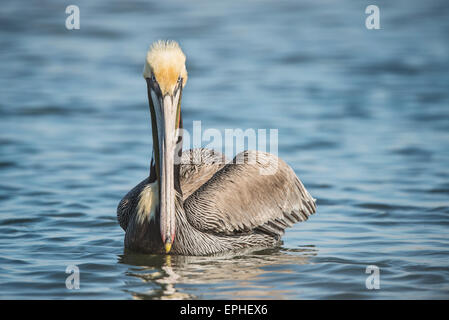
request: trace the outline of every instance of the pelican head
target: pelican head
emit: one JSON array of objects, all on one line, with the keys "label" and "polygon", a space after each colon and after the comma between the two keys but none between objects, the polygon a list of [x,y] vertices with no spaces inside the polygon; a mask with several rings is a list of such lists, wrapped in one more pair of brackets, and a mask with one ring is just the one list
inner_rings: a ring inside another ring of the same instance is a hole
[{"label": "pelican head", "polygon": [[179,183],[179,166],[182,150],[182,137],[180,128],[182,128],[181,107],[182,90],[187,80],[187,73],[185,65],[185,56],[177,42],[160,40],[152,44],[147,54],[143,75],[146,80],[151,114],[153,139],[153,158],[155,166],[155,171],[159,187],[160,232],[167,253],[169,252],[174,241],[175,235],[175,201],[176,193],[181,194]]}]

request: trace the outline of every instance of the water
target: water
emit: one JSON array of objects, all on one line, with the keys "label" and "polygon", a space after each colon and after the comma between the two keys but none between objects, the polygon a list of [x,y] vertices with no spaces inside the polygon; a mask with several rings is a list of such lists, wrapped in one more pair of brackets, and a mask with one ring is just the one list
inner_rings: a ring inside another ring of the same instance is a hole
[{"label": "water", "polygon": [[[0,16],[0,298],[93,298],[97,299],[166,298],[273,298],[277,299],[350,298],[372,299],[385,298],[449,298],[449,235],[449,42],[449,7],[445,1],[377,1],[381,11],[381,30],[366,30],[365,23],[367,1],[328,1],[310,3],[255,1],[192,2],[178,1],[75,1],[81,11],[81,30],[65,30],[65,3],[58,1],[27,2],[2,1]],[[160,38],[178,39],[187,55],[188,81],[183,97],[184,126],[191,129],[193,120],[202,120],[202,128],[275,128],[279,130],[279,155],[292,166],[317,201],[318,213],[305,223],[299,223],[287,231],[282,248],[218,257],[171,257],[123,254],[123,232],[116,222],[115,212],[119,199],[147,174],[152,145],[145,82],[141,76],[147,45]],[[80,290],[66,290],[66,266],[73,264],[80,268]],[[380,290],[366,290],[366,266],[375,264],[380,270]]]}]

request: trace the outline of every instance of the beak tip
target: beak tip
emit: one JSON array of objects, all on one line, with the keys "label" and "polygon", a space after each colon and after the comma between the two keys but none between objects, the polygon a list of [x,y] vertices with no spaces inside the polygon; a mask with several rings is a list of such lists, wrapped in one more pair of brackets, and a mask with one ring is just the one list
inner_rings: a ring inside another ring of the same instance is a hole
[{"label": "beak tip", "polygon": [[165,250],[167,254],[170,252],[172,245],[172,244],[168,242],[166,243],[165,244]]}]

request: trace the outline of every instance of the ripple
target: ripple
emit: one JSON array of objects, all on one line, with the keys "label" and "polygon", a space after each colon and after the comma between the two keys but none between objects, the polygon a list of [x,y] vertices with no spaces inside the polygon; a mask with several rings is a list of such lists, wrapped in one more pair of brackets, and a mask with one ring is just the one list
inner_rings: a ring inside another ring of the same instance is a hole
[{"label": "ripple", "polygon": [[406,147],[404,148],[403,148],[392,150],[392,152],[399,155],[408,156],[419,157],[423,159],[429,160],[432,156],[431,152],[422,148],[416,147]]},{"label": "ripple", "polygon": [[335,148],[336,148],[340,145],[337,142],[333,141],[318,140],[316,141],[309,142],[307,143],[297,144],[291,147],[293,148],[303,150],[327,150]]},{"label": "ripple", "polygon": [[375,210],[390,211],[412,211],[419,210],[419,208],[412,206],[401,205],[397,205],[382,203],[358,203],[360,204],[356,204],[356,206],[362,208]]},{"label": "ripple", "polygon": [[39,106],[33,107],[24,107],[15,109],[5,110],[0,110],[0,114],[6,116],[31,116],[35,117],[46,116],[67,116],[75,114],[90,114],[94,112],[94,110],[90,108],[82,108],[78,107],[76,108],[72,108],[64,106]]},{"label": "ripple", "polygon": [[449,188],[434,188],[427,190],[428,193],[443,194],[449,195]]},{"label": "ripple", "polygon": [[431,71],[435,69],[435,65],[420,65],[409,63],[403,60],[392,60],[382,62],[369,64],[362,66],[358,66],[353,69],[358,72],[365,73],[373,75],[382,74],[392,74],[402,76],[416,76],[422,73]]},{"label": "ripple", "polygon": [[0,169],[5,168],[9,168],[18,166],[19,165],[15,162],[11,161],[0,161]]},{"label": "ripple", "polygon": [[40,218],[36,217],[32,218],[17,218],[3,219],[1,220],[2,226],[13,225],[19,225],[35,223],[40,221]]}]

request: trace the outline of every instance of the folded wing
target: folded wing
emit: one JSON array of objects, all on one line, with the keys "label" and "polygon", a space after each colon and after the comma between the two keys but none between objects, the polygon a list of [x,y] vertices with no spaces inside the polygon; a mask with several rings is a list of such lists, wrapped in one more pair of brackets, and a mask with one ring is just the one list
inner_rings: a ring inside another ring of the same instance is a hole
[{"label": "folded wing", "polygon": [[246,151],[236,156],[232,162],[224,166],[214,174],[211,178],[185,199],[184,206],[188,221],[196,228],[204,232],[228,235],[258,231],[282,236],[284,229],[300,221],[304,221],[316,211],[315,201],[307,191],[292,169],[282,160],[271,154],[253,151]]}]

